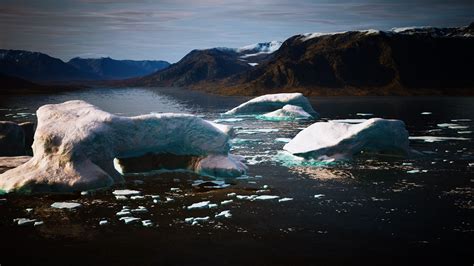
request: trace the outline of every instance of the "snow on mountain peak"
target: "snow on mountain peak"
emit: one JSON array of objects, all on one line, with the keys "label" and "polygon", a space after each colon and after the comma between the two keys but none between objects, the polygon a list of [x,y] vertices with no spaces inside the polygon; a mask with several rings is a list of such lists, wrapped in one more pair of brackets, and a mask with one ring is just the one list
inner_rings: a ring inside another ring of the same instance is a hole
[{"label": "snow on mountain peak", "polygon": [[270,42],[258,43],[245,46],[241,47],[237,49],[238,52],[253,51],[255,51],[261,53],[272,53],[278,50],[282,44],[282,42],[280,41],[272,41]]}]

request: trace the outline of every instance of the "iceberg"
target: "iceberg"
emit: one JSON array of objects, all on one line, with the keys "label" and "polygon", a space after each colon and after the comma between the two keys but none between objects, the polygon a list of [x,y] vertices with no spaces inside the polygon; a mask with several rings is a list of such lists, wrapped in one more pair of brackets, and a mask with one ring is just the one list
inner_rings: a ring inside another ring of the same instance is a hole
[{"label": "iceberg", "polygon": [[302,107],[294,105],[286,104],[283,108],[255,117],[258,119],[272,121],[285,121],[298,120],[311,119],[314,117],[313,116],[305,111]]},{"label": "iceberg", "polygon": [[277,94],[269,94],[257,97],[250,100],[224,113],[224,115],[256,114],[261,113],[265,113],[277,110],[282,108],[286,105],[292,105],[301,107],[304,111],[313,116],[316,117],[318,116],[317,112],[313,109],[310,103],[307,98],[300,93],[279,93]]},{"label": "iceberg", "polygon": [[[179,161],[187,163],[186,168],[197,172],[214,173],[222,173],[228,176],[239,175],[246,172],[246,167],[239,158],[229,154],[230,148],[229,137],[221,127],[193,115],[168,113],[162,114],[150,114],[131,117],[124,117],[108,113],[84,101],[76,100],[57,104],[44,105],[37,110],[38,123],[32,148],[34,156],[27,162],[0,175],[0,189],[9,192],[13,191],[34,192],[65,192],[91,190],[110,186],[124,181],[122,174],[127,170],[114,167],[120,165],[122,158],[135,158],[148,154],[162,154],[161,161],[140,162],[152,168],[144,170],[166,169],[169,164],[173,165],[175,158],[166,158],[167,155],[182,156],[185,160]],[[220,168],[221,163],[225,168]]]},{"label": "iceberg", "polygon": [[330,121],[328,122],[318,122],[313,124],[300,132],[288,143],[284,147],[284,149],[294,155],[305,158],[322,159],[328,160],[328,158],[341,159],[349,158],[357,154],[364,153],[372,155],[377,154],[406,156],[409,152],[409,145],[408,132],[403,121],[377,118],[372,118],[358,124],[343,123]]}]

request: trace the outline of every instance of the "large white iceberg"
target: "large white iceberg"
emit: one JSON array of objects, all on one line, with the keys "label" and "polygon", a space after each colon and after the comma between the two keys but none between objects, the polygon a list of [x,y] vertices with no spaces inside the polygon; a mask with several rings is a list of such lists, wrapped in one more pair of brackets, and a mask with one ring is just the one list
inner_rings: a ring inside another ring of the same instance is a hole
[{"label": "large white iceberg", "polygon": [[377,118],[373,118],[358,124],[343,123],[337,122],[318,122],[313,124],[300,132],[288,143],[284,147],[285,150],[295,155],[307,158],[320,159],[337,158],[335,159],[348,158],[359,153],[395,155],[407,155],[409,152],[409,143],[408,134],[403,121]]},{"label": "large white iceberg", "polygon": [[277,110],[282,108],[286,105],[293,105],[301,107],[305,111],[314,117],[318,116],[317,112],[313,109],[310,103],[307,98],[300,93],[279,93],[277,94],[269,94],[257,97],[250,100],[224,113],[226,115],[251,114],[265,113]]},{"label": "large white iceberg", "polygon": [[286,104],[283,108],[261,115],[257,116],[258,119],[273,121],[283,121],[294,120],[307,119],[311,119],[314,117],[313,116],[305,111],[302,107],[294,105]]},{"label": "large white iceberg", "polygon": [[[114,167],[114,158],[128,158],[139,157],[147,153],[170,154],[177,156],[188,156],[200,159],[190,161],[194,165],[189,167],[206,173],[219,172],[244,173],[247,167],[235,157],[229,155],[229,136],[214,124],[193,115],[179,114],[151,114],[132,117],[124,117],[111,114],[83,101],[70,101],[60,104],[51,104],[40,107],[37,111],[38,125],[34,138],[32,159],[25,163],[0,175],[0,190],[9,191],[15,190],[30,191],[81,191],[104,187],[123,181],[123,177]],[[224,168],[218,168],[221,161]]]}]

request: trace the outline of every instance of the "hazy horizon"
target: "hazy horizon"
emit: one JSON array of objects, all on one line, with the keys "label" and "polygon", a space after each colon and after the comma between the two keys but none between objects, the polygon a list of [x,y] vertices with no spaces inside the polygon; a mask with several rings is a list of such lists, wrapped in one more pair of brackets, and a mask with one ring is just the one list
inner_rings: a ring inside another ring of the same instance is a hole
[{"label": "hazy horizon", "polygon": [[215,47],[239,47],[254,43],[276,40],[282,41],[296,34],[311,32],[327,32],[348,30],[369,29],[389,30],[394,27],[419,26],[451,27],[467,25],[473,21],[474,5],[471,1],[455,1],[448,3],[441,1],[350,1],[294,1],[278,0],[274,1],[220,0],[190,1],[152,1],[144,0],[136,2],[127,0],[114,1],[108,0],[96,0],[38,1],[28,0],[24,1],[0,0],[0,35],[9,37],[0,39],[0,48],[26,50],[42,52],[66,61],[74,57],[92,58],[109,57],[116,59],[147,60],[165,60],[173,63],[179,60],[191,50]]}]

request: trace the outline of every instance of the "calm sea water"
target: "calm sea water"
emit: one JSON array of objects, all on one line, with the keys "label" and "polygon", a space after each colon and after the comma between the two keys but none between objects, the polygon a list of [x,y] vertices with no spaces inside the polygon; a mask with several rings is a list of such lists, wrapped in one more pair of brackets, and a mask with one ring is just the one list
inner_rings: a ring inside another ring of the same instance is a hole
[{"label": "calm sea water", "polygon": [[[159,195],[161,200],[154,203],[150,198],[122,201],[116,200],[111,193],[114,188],[90,195],[36,195],[30,196],[6,195],[6,203],[0,205],[0,232],[3,237],[0,246],[0,263],[35,264],[67,262],[76,263],[139,265],[144,264],[263,264],[267,265],[324,264],[438,264],[442,263],[471,265],[473,261],[474,211],[473,193],[474,171],[474,121],[474,98],[464,97],[330,97],[309,99],[324,120],[341,119],[361,119],[375,117],[400,119],[404,121],[412,138],[410,146],[424,155],[415,158],[399,159],[360,158],[350,161],[327,164],[303,165],[288,160],[282,153],[285,138],[291,138],[312,122],[273,122],[257,120],[253,117],[243,116],[233,120],[217,120],[217,122],[236,126],[237,134],[233,141],[233,153],[245,156],[249,166],[248,177],[225,181],[232,185],[223,189],[206,189],[191,186],[200,176],[180,173],[127,177],[127,183],[117,187],[140,190],[144,194]],[[176,112],[197,114],[208,120],[222,119],[221,113],[249,99],[245,97],[225,97],[178,89],[109,88],[78,91],[52,95],[0,96],[0,120],[35,121],[34,111],[41,105],[81,98],[109,112],[127,116],[155,112]],[[116,215],[125,206],[136,208],[143,205],[148,211],[137,216],[153,221],[154,227],[144,227],[140,224],[124,225]],[[84,206],[74,211],[61,211],[48,207],[52,202],[65,200],[79,202]],[[45,224],[37,227],[19,227],[12,220],[21,217],[40,219]],[[211,209],[188,210],[184,207],[200,201],[211,201],[219,206]],[[276,195],[279,199],[250,201],[231,195]],[[186,217],[206,217],[210,219],[193,226],[185,222]],[[215,214],[228,209],[233,216],[229,218],[214,218]],[[100,219],[109,221],[108,226],[99,226]],[[231,203],[223,206],[220,202],[232,199]],[[75,256],[88,256],[77,260],[70,260]],[[279,202],[283,198],[293,199]]]}]

